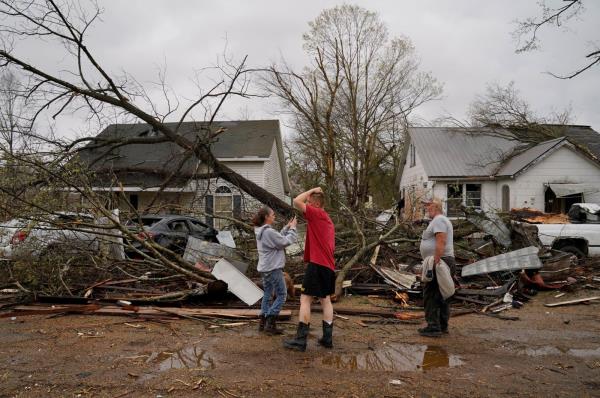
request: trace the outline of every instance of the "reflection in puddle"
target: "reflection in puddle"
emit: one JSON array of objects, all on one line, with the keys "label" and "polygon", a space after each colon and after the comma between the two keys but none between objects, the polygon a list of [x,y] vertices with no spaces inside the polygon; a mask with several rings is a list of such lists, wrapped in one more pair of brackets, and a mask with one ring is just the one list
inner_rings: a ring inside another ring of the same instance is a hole
[{"label": "reflection in puddle", "polygon": [[155,377],[158,373],[174,369],[185,369],[210,370],[215,369],[216,365],[215,356],[199,346],[185,347],[179,350],[171,352],[166,351],[160,352],[155,352],[151,353],[145,363],[158,363],[158,367],[155,372],[150,373],[146,373],[140,376],[138,380],[140,382],[146,381]]},{"label": "reflection in puddle", "polygon": [[544,346],[542,347],[529,347],[518,351],[519,354],[524,355],[535,357],[539,356],[554,355],[560,355],[565,354],[577,357],[600,357],[600,347],[595,349],[561,349],[556,347],[550,346]]},{"label": "reflection in puddle", "polygon": [[182,369],[182,368],[207,370],[208,369],[215,369],[215,362],[214,358],[210,356],[208,351],[197,346],[193,346],[191,347],[187,347],[170,354],[166,359],[162,360],[159,365],[159,371],[165,371],[171,369]]},{"label": "reflection in puddle", "polygon": [[334,355],[328,356],[322,359],[322,364],[340,369],[349,370],[403,371],[415,371],[420,370],[427,371],[435,368],[460,366],[463,363],[459,357],[455,355],[449,355],[442,347],[434,346],[399,344],[390,344],[371,352],[354,355]]}]

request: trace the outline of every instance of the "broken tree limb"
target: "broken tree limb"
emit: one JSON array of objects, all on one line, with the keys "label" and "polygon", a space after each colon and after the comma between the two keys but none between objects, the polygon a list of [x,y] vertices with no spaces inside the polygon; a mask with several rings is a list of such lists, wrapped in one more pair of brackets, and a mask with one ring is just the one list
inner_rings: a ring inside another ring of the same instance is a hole
[{"label": "broken tree limb", "polygon": [[[358,250],[356,252],[352,258],[343,265],[337,275],[335,285],[335,295],[339,298],[341,297],[343,289],[342,285],[347,273],[364,255],[377,246],[384,242],[399,229],[400,225],[397,218],[394,226],[387,232],[374,241],[367,244],[363,233],[353,213],[351,213],[354,224],[358,234],[361,238],[361,243],[362,247]],[[398,241],[396,238],[394,241]]]}]

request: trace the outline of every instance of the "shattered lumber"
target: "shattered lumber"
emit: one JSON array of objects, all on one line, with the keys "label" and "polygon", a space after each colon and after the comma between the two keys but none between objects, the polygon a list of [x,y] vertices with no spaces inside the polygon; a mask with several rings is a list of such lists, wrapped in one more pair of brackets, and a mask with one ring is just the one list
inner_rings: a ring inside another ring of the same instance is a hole
[{"label": "shattered lumber", "polygon": [[[260,309],[234,309],[176,308],[170,307],[164,308],[129,306],[120,307],[111,305],[105,306],[97,304],[80,305],[76,304],[69,305],[60,305],[50,306],[34,305],[18,306],[13,308],[11,312],[0,314],[0,318],[12,316],[39,315],[66,313],[72,314],[91,315],[134,316],[146,318],[163,318],[168,317],[168,315],[181,317],[216,318],[241,319],[254,319],[259,317]],[[291,316],[291,310],[282,310],[279,315],[279,319],[289,319]]]}]

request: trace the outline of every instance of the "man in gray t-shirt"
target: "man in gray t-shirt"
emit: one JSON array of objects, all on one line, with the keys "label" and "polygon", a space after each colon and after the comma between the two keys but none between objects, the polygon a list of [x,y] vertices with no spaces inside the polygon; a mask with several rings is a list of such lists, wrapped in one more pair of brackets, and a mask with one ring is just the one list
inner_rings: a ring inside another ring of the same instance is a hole
[{"label": "man in gray t-shirt", "polygon": [[[433,218],[424,232],[423,231],[420,247],[420,252],[423,259],[430,256],[434,256],[436,265],[439,261],[440,257],[454,257],[453,238],[453,227],[449,219],[442,214],[436,214]],[[439,257],[435,257],[436,253],[436,245],[440,238],[445,238],[445,243],[443,247],[443,251]],[[444,235],[438,235],[436,234],[446,234]]]},{"label": "man in gray t-shirt", "polygon": [[[454,275],[454,269],[455,265],[453,243],[453,227],[449,219],[443,215],[443,209],[441,200],[435,198],[422,201],[426,208],[431,221],[425,231],[423,232],[420,247],[420,252],[423,260],[428,257],[434,256],[434,267],[442,260],[449,266],[451,274]],[[431,337],[438,337],[445,333],[448,333],[448,323],[450,315],[449,303],[443,298],[440,292],[437,280],[436,273],[434,268],[433,279],[429,282],[424,284],[423,292],[424,298],[425,317],[428,325],[424,328],[419,329],[419,333],[424,336]]]}]

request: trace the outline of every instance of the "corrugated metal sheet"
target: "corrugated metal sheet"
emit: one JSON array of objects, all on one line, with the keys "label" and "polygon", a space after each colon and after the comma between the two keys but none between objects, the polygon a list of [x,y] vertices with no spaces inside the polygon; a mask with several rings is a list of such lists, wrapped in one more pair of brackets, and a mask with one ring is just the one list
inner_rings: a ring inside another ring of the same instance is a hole
[{"label": "corrugated metal sheet", "polygon": [[416,281],[416,276],[417,275],[402,271],[400,271],[387,267],[379,266],[372,266],[373,269],[384,278],[385,282],[399,289],[410,289]]},{"label": "corrugated metal sheet", "polygon": [[463,277],[483,274],[501,271],[507,271],[525,269],[538,269],[542,267],[542,264],[538,256],[539,248],[532,246],[513,251],[485,259],[463,267],[461,274]]},{"label": "corrugated metal sheet", "polygon": [[530,148],[519,154],[509,159],[497,172],[497,176],[512,176],[516,174],[541,156],[557,149],[568,142],[565,137],[559,138],[543,142]]},{"label": "corrugated metal sheet", "polygon": [[453,177],[478,176],[485,177],[492,176],[506,157],[510,155],[520,142],[516,140],[507,138],[499,135],[509,134],[508,132],[485,128],[472,129],[458,128],[427,128],[418,127],[409,129],[412,141],[423,164],[428,177]]},{"label": "corrugated metal sheet", "polygon": [[557,198],[559,198],[575,194],[588,194],[593,193],[600,192],[600,187],[595,184],[584,184],[586,183],[568,184],[557,183],[555,184],[549,184],[549,186],[555,194]]}]

